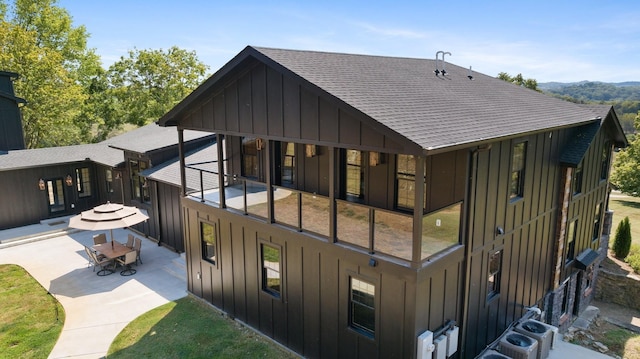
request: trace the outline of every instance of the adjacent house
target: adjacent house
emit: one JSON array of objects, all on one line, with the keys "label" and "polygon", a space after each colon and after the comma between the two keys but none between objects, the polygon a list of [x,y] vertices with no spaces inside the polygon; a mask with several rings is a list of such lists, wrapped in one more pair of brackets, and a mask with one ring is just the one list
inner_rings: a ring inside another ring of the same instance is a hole
[{"label": "adjacent house", "polygon": [[9,150],[24,149],[25,144],[22,126],[22,118],[19,106],[27,101],[23,99],[15,96],[13,85],[13,80],[18,79],[18,74],[12,72],[0,71],[0,154],[4,153]]},{"label": "adjacent house", "polygon": [[186,183],[187,173],[197,172],[200,184],[182,186],[181,201],[189,291],[305,357],[416,358],[418,337],[426,331],[437,332],[444,327],[459,328],[455,357],[470,358],[481,352],[533,306],[542,310],[541,320],[562,328],[590,301],[600,253],[609,192],[608,181],[611,151],[627,144],[613,108],[578,106],[443,61],[247,47],[158,121],[161,126],[177,126],[180,146],[184,146],[184,134],[191,129],[216,134],[215,152],[189,163],[181,150],[180,167],[182,183]]}]

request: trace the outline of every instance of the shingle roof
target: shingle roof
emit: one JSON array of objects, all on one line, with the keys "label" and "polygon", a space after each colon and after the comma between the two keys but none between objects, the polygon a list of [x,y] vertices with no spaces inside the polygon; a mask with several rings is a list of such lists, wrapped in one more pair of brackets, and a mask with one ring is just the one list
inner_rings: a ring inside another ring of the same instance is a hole
[{"label": "shingle roof", "polygon": [[572,167],[577,167],[589,148],[600,127],[600,120],[589,124],[580,126],[575,128],[572,133],[570,142],[565,147],[560,158],[560,163]]},{"label": "shingle roof", "polygon": [[[107,144],[114,148],[140,153],[144,153],[160,149],[178,144],[178,134],[176,128],[164,127],[159,126],[155,123],[151,123],[132,131],[127,132],[123,134],[106,140],[100,143]],[[185,130],[183,134],[185,142],[211,135],[211,133],[189,130]]]},{"label": "shingle roof", "polygon": [[[587,108],[475,72],[471,81],[468,77],[469,69],[446,63],[447,77],[435,76],[436,60],[346,54],[247,47],[245,51],[263,61],[270,60],[315,85],[427,150],[545,130],[590,121],[596,117],[595,110]],[[598,115],[604,118],[607,112]]]},{"label": "shingle roof", "polygon": [[[216,143],[211,143],[189,153],[185,157],[185,164],[195,168],[202,169],[208,171],[203,177],[205,189],[213,189],[218,187],[217,175],[210,174],[217,171],[217,164],[210,161],[217,158],[217,147]],[[163,164],[149,168],[142,172],[141,175],[150,179],[181,187],[180,170],[180,161],[176,159],[164,162]],[[195,170],[186,170],[185,173],[188,189],[200,189],[200,179],[199,172]]]}]

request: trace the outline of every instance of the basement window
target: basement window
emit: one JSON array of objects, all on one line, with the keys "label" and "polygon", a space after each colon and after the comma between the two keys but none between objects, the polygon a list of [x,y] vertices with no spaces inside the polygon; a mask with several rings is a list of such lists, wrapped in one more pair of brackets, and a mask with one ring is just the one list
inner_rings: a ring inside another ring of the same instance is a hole
[{"label": "basement window", "polygon": [[490,253],[488,263],[487,295],[487,300],[490,300],[497,296],[500,292],[501,271],[502,261],[502,250],[499,250],[492,253]]},{"label": "basement window", "polygon": [[217,265],[217,250],[216,246],[217,242],[217,233],[215,224],[211,224],[206,222],[200,222],[200,233],[202,245],[202,258],[208,262]]},{"label": "basement window", "polygon": [[282,271],[281,264],[281,251],[279,247],[275,247],[264,243],[261,246],[262,281],[262,290],[276,298],[281,298],[282,290],[282,279],[281,275]]}]

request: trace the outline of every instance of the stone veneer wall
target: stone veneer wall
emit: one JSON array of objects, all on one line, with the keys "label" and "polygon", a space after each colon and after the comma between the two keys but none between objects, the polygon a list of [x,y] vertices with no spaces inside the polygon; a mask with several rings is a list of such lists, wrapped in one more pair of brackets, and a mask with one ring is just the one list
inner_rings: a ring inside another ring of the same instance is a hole
[{"label": "stone veneer wall", "polygon": [[600,279],[597,283],[596,288],[596,299],[605,302],[617,304],[626,307],[638,310],[640,310],[640,301],[637,299],[640,298],[640,280],[626,275],[613,274],[604,270],[600,270]]},{"label": "stone veneer wall", "polygon": [[[546,308],[546,315],[545,322],[551,325],[558,327],[561,332],[563,332],[567,330],[573,321],[573,314],[572,309],[576,298],[575,297],[577,281],[577,273],[575,273],[570,276],[568,280],[564,282],[555,290],[549,293],[545,306]],[[568,313],[564,314],[562,310],[562,305],[564,297],[564,291],[566,286],[569,286],[568,293],[569,296],[567,305]]]}]

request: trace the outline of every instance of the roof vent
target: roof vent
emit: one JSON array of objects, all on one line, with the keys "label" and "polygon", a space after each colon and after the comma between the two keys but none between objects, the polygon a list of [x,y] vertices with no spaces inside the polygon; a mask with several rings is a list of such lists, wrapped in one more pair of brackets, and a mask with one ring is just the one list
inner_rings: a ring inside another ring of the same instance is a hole
[{"label": "roof vent", "polygon": [[468,76],[469,80],[473,80],[472,70],[472,66],[469,67],[467,78]]},{"label": "roof vent", "polygon": [[[437,51],[436,54],[436,68],[434,72],[438,77],[441,73],[444,77],[448,73],[446,72],[444,56],[447,55],[451,55],[451,52]],[[439,58],[439,54],[442,54],[442,61],[441,59],[442,64],[442,68],[440,71],[438,64]]]}]

